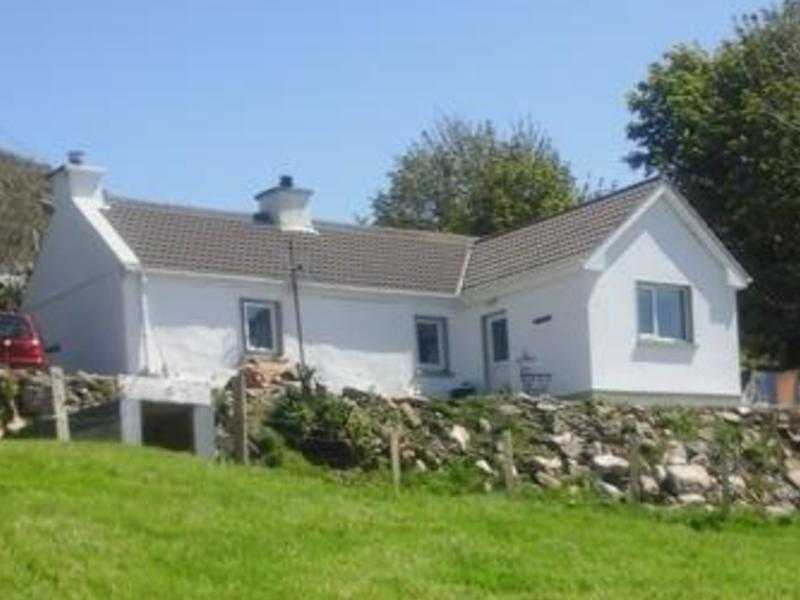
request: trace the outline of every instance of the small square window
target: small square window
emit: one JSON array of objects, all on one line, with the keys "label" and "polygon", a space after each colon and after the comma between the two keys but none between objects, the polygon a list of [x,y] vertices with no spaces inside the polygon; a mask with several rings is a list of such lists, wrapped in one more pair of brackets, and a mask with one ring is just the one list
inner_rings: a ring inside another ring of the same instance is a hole
[{"label": "small square window", "polygon": [[277,303],[273,302],[246,301],[242,302],[243,333],[246,350],[250,352],[275,353],[280,352],[279,335],[279,308]]},{"label": "small square window", "polygon": [[692,337],[691,327],[692,319],[691,310],[690,291],[688,287],[657,284],[637,284],[638,333],[642,336],[668,340],[677,340],[690,341]]},{"label": "small square window", "polygon": [[426,371],[447,371],[449,367],[448,361],[447,322],[445,318],[435,317],[416,317],[415,322],[415,327],[417,346],[417,362],[420,368]]}]

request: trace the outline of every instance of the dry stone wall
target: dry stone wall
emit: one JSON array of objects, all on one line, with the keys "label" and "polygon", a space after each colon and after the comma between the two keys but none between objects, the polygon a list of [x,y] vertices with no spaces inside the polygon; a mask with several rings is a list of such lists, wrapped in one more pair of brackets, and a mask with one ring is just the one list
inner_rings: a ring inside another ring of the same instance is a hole
[{"label": "dry stone wall", "polygon": [[[469,464],[483,479],[487,489],[503,484],[502,436],[509,429],[513,436],[514,470],[520,482],[545,488],[590,488],[610,498],[669,505],[704,505],[737,504],[763,507],[773,514],[791,514],[800,507],[800,413],[773,409],[727,408],[636,407],[598,402],[564,402],[548,396],[531,397],[524,394],[489,396],[443,401],[417,398],[390,399],[348,388],[338,397],[325,394],[326,411],[340,415],[341,432],[309,425],[307,431],[325,431],[341,444],[353,444],[359,463],[351,466],[372,467],[388,463],[390,430],[401,428],[401,459],[405,470],[434,471],[456,464]],[[298,378],[285,366],[274,366],[263,372],[257,365],[246,366],[247,398],[252,452],[258,456],[258,440],[266,425],[280,430],[282,424],[273,420],[289,388],[297,396]],[[220,393],[218,409],[218,441],[224,454],[230,420],[232,389]],[[305,446],[305,450],[331,448],[323,444]],[[315,456],[319,462],[325,462],[326,456]]]}]

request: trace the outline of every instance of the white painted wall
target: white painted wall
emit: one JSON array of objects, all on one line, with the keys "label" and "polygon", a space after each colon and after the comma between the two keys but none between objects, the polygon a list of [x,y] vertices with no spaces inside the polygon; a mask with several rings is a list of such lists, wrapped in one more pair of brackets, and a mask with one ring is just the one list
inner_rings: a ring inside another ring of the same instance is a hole
[{"label": "white painted wall", "polygon": [[[729,286],[723,267],[685,226],[666,201],[661,199],[608,249],[606,261],[610,266],[603,272],[591,293],[590,316],[592,371],[592,387],[598,390],[695,394],[740,395],[739,354],[736,290]],[[637,281],[643,281],[692,286],[694,344],[656,345],[639,342],[637,334],[637,314],[635,290]]]},{"label": "white painted wall", "polygon": [[53,185],[56,209],[48,226],[23,305],[23,310],[32,314],[36,320],[46,344],[61,344],[62,352],[51,356],[52,361],[68,370],[83,369],[101,373],[115,373],[125,370],[126,364],[122,289],[123,268],[115,253],[110,249],[93,221],[101,218],[97,210],[100,205],[100,198],[90,195],[74,198],[70,195],[75,183],[70,181],[68,171],[54,174]]},{"label": "white painted wall", "polygon": [[[322,381],[335,391],[347,385],[388,395],[443,394],[465,381],[481,387],[485,384],[481,317],[504,310],[509,322],[511,385],[520,388],[517,360],[526,352],[537,358],[537,370],[552,374],[551,391],[557,394],[598,391],[739,395],[738,332],[735,292],[724,269],[664,201],[659,201],[604,252],[602,271],[589,271],[570,264],[554,273],[525,276],[458,299],[409,294],[337,289],[300,283],[307,359]],[[223,382],[244,358],[240,304],[242,298],[278,301],[281,307],[284,355],[290,363],[299,360],[293,305],[287,284],[242,278],[150,272],[142,275],[136,258],[103,217],[99,170],[69,166],[53,179],[57,208],[47,232],[24,305],[38,320],[47,343],[61,343],[63,351],[55,361],[66,368],[100,372],[161,373]],[[641,344],[637,338],[636,281],[691,285],[695,344],[666,347]],[[451,373],[447,376],[420,375],[416,367],[415,315],[447,317],[450,336]],[[550,321],[536,325],[532,320],[549,315]]]},{"label": "white painted wall", "polygon": [[[316,369],[320,380],[334,390],[352,386],[391,395],[409,394],[417,390],[428,394],[445,392],[460,382],[458,372],[452,377],[425,377],[416,374],[414,316],[419,314],[449,317],[452,326],[456,300],[397,295],[324,291],[300,284],[307,363]],[[298,348],[292,299],[287,284],[258,282],[251,280],[149,273],[146,289],[152,336],[152,368],[175,376],[210,377],[221,383],[243,359],[243,347],[240,301],[244,298],[277,301],[281,305],[284,355],[292,364],[298,360]],[[142,369],[144,357],[141,350],[136,356],[138,363],[128,365],[133,372]]]},{"label": "white painted wall", "polygon": [[[520,389],[518,360],[526,353],[536,358],[535,371],[550,374],[552,378],[550,392],[557,394],[569,394],[588,389],[591,385],[590,360],[588,341],[588,298],[594,277],[591,273],[574,271],[531,287],[479,301],[459,316],[460,334],[465,341],[466,355],[460,359],[468,363],[468,369],[479,384],[484,384],[483,350],[480,326],[482,316],[504,310],[508,319],[511,364],[510,369],[512,389]],[[549,315],[552,319],[546,323],[535,325],[532,320]]]}]

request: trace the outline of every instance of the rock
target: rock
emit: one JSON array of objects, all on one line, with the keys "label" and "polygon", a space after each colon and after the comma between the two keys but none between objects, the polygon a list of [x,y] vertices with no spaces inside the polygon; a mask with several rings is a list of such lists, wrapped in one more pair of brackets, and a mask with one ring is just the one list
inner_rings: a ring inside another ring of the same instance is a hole
[{"label": "rock", "polygon": [[736,411],[740,416],[745,417],[749,416],[753,411],[752,407],[747,406],[743,405],[738,407],[737,406]]},{"label": "rock", "polygon": [[709,444],[703,440],[696,440],[685,443],[687,454],[690,458],[700,455],[708,455],[710,451]]},{"label": "rock", "polygon": [[628,472],[630,467],[629,462],[625,459],[609,453],[607,454],[601,454],[593,457],[591,462],[593,469],[600,473],[602,477],[615,478],[619,478],[625,476]]},{"label": "rock", "polygon": [[790,517],[794,514],[796,509],[793,505],[786,503],[781,504],[773,505],[765,507],[765,512],[769,517],[776,518],[786,518]]},{"label": "rock", "polygon": [[457,443],[462,452],[466,452],[470,438],[470,434],[466,428],[460,425],[453,425],[449,433],[449,438]]},{"label": "rock", "polygon": [[559,406],[552,402],[544,401],[540,401],[535,404],[537,410],[541,412],[554,412],[559,410]]},{"label": "rock", "polygon": [[714,481],[703,466],[697,465],[671,465],[667,467],[667,476],[666,483],[669,490],[677,496],[688,494],[701,493],[710,489],[713,485]]},{"label": "rock", "polygon": [[705,504],[706,500],[704,496],[700,494],[694,493],[687,493],[685,494],[681,494],[677,497],[678,501],[681,505],[698,505]]},{"label": "rock", "polygon": [[409,426],[413,428],[417,428],[422,425],[422,421],[417,413],[417,411],[407,403],[405,401],[399,405],[400,412],[401,411],[406,422]]},{"label": "rock", "polygon": [[601,443],[597,441],[593,441],[587,448],[587,453],[592,457],[603,454],[604,452],[603,447]]},{"label": "rock", "polygon": [[421,459],[417,459],[415,462],[415,469],[419,472],[427,472],[428,470],[427,465]]},{"label": "rock", "polygon": [[710,461],[707,455],[703,454],[694,455],[690,461],[690,464],[695,465],[699,465],[704,467],[708,467],[710,465]]},{"label": "rock", "polygon": [[719,414],[721,419],[728,423],[733,424],[740,424],[742,420],[740,416],[733,412],[729,411],[725,411]]},{"label": "rock", "polygon": [[728,479],[728,483],[731,490],[735,495],[742,495],[746,491],[747,487],[745,480],[739,475],[731,475]]},{"label": "rock", "polygon": [[492,432],[492,425],[488,420],[484,418],[480,418],[478,421],[479,428],[482,432],[487,434]]},{"label": "rock", "polygon": [[512,404],[502,404],[497,407],[497,412],[506,417],[514,417],[518,416],[522,414],[522,409]]},{"label": "rock", "polygon": [[685,445],[680,442],[672,440],[668,442],[663,459],[666,465],[683,465],[687,463],[687,451]]},{"label": "rock", "polygon": [[620,489],[613,485],[604,481],[597,481],[596,486],[599,492],[604,495],[614,500],[619,500],[623,498],[624,494]]},{"label": "rock", "polygon": [[642,475],[639,479],[639,484],[642,495],[647,498],[654,498],[658,496],[660,492],[660,487],[656,479],[648,475]]},{"label": "rock", "polygon": [[557,489],[562,486],[561,482],[556,478],[550,475],[543,471],[538,471],[534,476],[535,481],[544,488],[549,489]]},{"label": "rock", "polygon": [[780,503],[788,503],[790,504],[800,500],[800,492],[792,486],[784,484],[777,484],[773,490],[773,498]]},{"label": "rock", "polygon": [[576,459],[582,454],[583,448],[583,444],[582,440],[569,431],[564,433],[550,436],[549,441],[555,447],[567,458],[572,459]]},{"label": "rock", "polygon": [[492,476],[496,474],[495,472],[489,464],[485,459],[481,459],[475,462],[475,466],[481,471],[486,474]]},{"label": "rock", "polygon": [[784,467],[786,471],[786,479],[800,491],[800,461],[792,459],[787,459],[784,463]]},{"label": "rock", "polygon": [[534,456],[531,460],[536,471],[554,472],[562,470],[562,462],[560,458],[554,457]]},{"label": "rock", "polygon": [[653,467],[653,472],[656,479],[659,483],[663,485],[666,480],[667,476],[667,471],[665,466],[660,464]]}]

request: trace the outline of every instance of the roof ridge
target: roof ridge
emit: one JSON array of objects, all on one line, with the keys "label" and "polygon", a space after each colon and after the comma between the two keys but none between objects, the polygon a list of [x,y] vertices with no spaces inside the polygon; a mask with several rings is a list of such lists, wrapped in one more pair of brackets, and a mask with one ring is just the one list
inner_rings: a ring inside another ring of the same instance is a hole
[{"label": "roof ridge", "polygon": [[[158,210],[171,211],[202,216],[213,216],[226,217],[242,221],[251,221],[252,213],[241,212],[217,208],[138,199],[107,192],[107,198],[112,202],[137,205]],[[407,236],[422,236],[436,238],[440,238],[444,241],[474,242],[478,239],[474,236],[432,230],[364,225],[323,219],[313,219],[314,223],[322,227],[360,231],[367,233],[379,233],[383,232]]]},{"label": "roof ridge", "polygon": [[477,243],[493,240],[562,216],[604,202],[609,202],[622,199],[629,192],[654,183],[667,181],[663,175],[657,175],[623,187],[569,207],[555,214],[533,220],[529,222],[504,231],[495,233],[477,238]]}]

